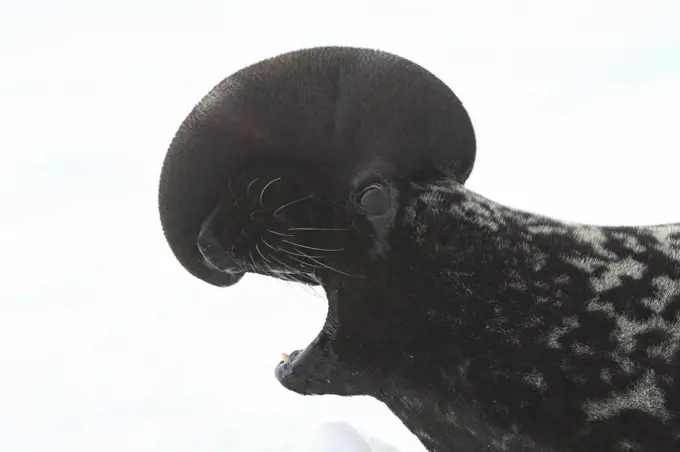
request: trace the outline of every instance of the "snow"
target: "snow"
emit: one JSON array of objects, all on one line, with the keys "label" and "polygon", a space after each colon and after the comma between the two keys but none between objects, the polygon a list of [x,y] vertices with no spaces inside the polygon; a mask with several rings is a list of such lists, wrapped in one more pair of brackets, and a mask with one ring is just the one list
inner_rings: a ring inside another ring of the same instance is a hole
[{"label": "snow", "polygon": [[[308,344],[323,323],[326,307],[322,291],[250,275],[228,291],[209,287],[190,277],[174,260],[162,236],[156,212],[156,190],[161,161],[172,135],[193,104],[219,79],[251,62],[299,47],[338,44],[379,47],[412,58],[440,76],[458,93],[473,117],[480,153],[468,186],[501,202],[562,218],[599,223],[653,223],[679,221],[677,182],[680,100],[680,6],[667,2],[647,2],[644,9],[629,1],[572,2],[564,11],[542,2],[452,2],[448,9],[430,2],[343,2],[341,7],[289,2],[250,6],[204,0],[194,2],[127,0],[106,4],[71,0],[7,4],[0,19],[0,122],[2,129],[0,172],[0,450],[16,452],[154,451],[353,452],[376,451],[423,452],[422,446],[384,406],[370,398],[303,397],[284,390],[272,376],[279,354]],[[332,23],[314,20],[322,15],[334,18]]]},{"label": "snow", "polygon": [[399,452],[395,448],[377,439],[364,437],[356,428],[345,422],[325,423],[317,429],[308,439],[303,440],[300,448],[294,449],[301,452],[344,452],[348,451],[359,452]]}]

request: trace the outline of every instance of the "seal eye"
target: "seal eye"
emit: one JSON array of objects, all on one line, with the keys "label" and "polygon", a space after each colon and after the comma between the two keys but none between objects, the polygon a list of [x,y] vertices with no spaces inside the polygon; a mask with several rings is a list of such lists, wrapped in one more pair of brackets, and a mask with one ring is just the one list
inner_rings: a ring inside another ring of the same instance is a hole
[{"label": "seal eye", "polygon": [[380,215],[388,210],[390,203],[388,192],[382,185],[376,184],[370,184],[361,194],[359,200],[359,205],[364,212],[369,215]]}]

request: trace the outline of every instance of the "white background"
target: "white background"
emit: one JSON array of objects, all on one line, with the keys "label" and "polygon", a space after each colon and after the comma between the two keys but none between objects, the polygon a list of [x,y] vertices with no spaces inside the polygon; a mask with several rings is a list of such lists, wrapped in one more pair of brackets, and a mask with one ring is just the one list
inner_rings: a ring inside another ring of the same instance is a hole
[{"label": "white background", "polygon": [[255,61],[297,48],[331,44],[375,47],[408,57],[435,73],[459,95],[472,117],[478,140],[478,161],[467,186],[488,197],[510,205],[574,221],[625,224],[680,221],[680,3],[672,1],[575,1],[564,3],[537,1],[294,2],[176,1],[122,0],[110,2],[3,1],[0,17],[0,450],[10,452],[295,451],[325,421],[347,420],[363,432],[408,451],[423,451],[416,439],[380,404],[370,399],[307,398],[285,391],[272,376],[280,352],[303,347],[317,334],[327,309],[322,293],[250,274],[236,287],[220,291],[190,277],[174,259],[161,234],[156,205],[157,180],[166,148],[187,111],[221,78]]}]

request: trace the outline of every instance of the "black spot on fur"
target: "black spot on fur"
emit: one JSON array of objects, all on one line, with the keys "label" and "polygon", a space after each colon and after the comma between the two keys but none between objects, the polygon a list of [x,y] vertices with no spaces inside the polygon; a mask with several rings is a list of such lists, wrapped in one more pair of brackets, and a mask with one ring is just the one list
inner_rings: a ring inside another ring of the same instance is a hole
[{"label": "black spot on fur", "polygon": [[666,321],[671,322],[680,320],[680,293],[679,295],[674,296],[663,312],[662,316]]}]

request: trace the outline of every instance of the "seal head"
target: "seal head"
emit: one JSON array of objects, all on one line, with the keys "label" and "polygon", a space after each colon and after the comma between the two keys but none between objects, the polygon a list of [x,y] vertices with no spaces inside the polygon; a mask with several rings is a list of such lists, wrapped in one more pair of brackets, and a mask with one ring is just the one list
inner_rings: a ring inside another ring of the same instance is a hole
[{"label": "seal head", "polygon": [[473,135],[466,115],[452,93],[422,69],[395,57],[367,50],[319,49],[289,54],[258,65],[223,82],[190,115],[171,146],[161,181],[161,216],[166,235],[179,260],[197,276],[216,285],[231,285],[247,271],[322,286],[328,298],[328,314],[320,333],[306,348],[288,354],[274,369],[282,386],[300,394],[369,395],[383,402],[430,451],[549,452],[672,452],[680,450],[680,225],[606,227],[568,223],[503,206],[462,186],[471,169]]},{"label": "seal head", "polygon": [[[470,119],[458,98],[442,81],[417,64],[390,53],[370,49],[343,47],[320,47],[291,52],[253,64],[229,76],[213,88],[183,121],[171,144],[163,164],[159,190],[160,219],[167,240],[178,261],[193,275],[215,286],[230,286],[249,271],[312,284],[320,283],[314,270],[329,264],[318,256],[339,251],[318,250],[320,237],[339,237],[344,231],[327,231],[340,210],[345,213],[342,229],[367,227],[349,206],[370,181],[400,176],[410,179],[424,179],[442,173],[464,183],[472,171],[476,154],[475,136]],[[359,240],[342,246],[352,248],[373,245],[370,229]],[[329,200],[343,200],[338,204],[329,204]]]}]

